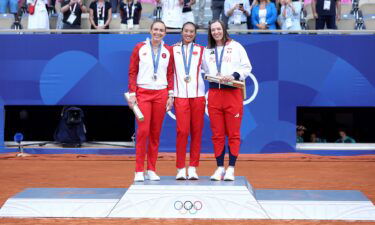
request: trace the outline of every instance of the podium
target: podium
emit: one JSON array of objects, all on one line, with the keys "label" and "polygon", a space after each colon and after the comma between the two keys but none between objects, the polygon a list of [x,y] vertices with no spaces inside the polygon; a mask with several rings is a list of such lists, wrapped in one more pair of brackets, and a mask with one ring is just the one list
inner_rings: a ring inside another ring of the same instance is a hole
[{"label": "podium", "polygon": [[375,221],[375,207],[371,201],[359,191],[351,190],[274,190],[254,189],[245,177],[236,177],[236,181],[210,181],[208,176],[195,181],[178,181],[173,177],[161,177],[160,181],[135,182],[128,189],[122,188],[29,188],[8,199],[0,210],[0,217],[75,217],[160,218],[232,219],[298,219],[331,220],[362,220]]},{"label": "podium", "polygon": [[112,212],[109,217],[153,218],[196,218],[241,219],[267,219],[269,218],[255,198],[254,190],[245,177],[236,177],[236,181],[210,181],[208,177],[203,177],[199,180],[193,181],[187,180],[185,181],[175,180],[175,177],[162,177],[160,181],[148,181],[135,183],[130,187]]}]

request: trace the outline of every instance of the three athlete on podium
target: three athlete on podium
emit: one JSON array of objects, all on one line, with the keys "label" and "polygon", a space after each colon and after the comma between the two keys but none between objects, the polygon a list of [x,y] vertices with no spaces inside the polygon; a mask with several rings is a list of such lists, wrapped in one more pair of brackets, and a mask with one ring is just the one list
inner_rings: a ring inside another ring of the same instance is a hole
[{"label": "three athlete on podium", "polygon": [[[240,147],[240,129],[243,112],[243,94],[241,89],[226,85],[236,81],[244,81],[250,74],[252,68],[245,49],[241,44],[230,38],[223,22],[216,19],[209,24],[208,35],[208,46],[204,48],[195,42],[197,26],[189,21],[183,25],[181,33],[182,41],[172,46],[167,46],[163,41],[166,31],[166,25],[161,21],[154,21],[150,29],[151,38],[136,45],[130,58],[129,79],[129,97],[128,102],[131,109],[137,105],[144,115],[144,121],[137,121],[138,128],[136,135],[136,165],[134,181],[155,180],[161,180],[155,172],[162,124],[166,113],[174,104],[177,124],[176,158],[177,180],[195,180],[199,179],[197,172],[200,156],[202,131],[204,124],[204,116],[206,105],[204,80],[201,73],[218,78],[219,83],[209,82],[208,103],[208,111],[212,133],[212,140],[217,164],[217,168],[210,178],[215,181],[235,181],[234,170]],[[191,138],[190,147],[190,161],[187,170],[185,165],[186,151],[189,134]],[[224,164],[226,136],[228,140],[229,164],[225,170]],[[147,171],[144,170],[144,162],[147,153]]]}]

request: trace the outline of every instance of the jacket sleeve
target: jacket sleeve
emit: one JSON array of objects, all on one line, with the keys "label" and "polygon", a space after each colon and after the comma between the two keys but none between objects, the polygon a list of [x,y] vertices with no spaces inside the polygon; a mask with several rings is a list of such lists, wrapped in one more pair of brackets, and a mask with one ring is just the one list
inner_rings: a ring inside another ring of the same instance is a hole
[{"label": "jacket sleeve", "polygon": [[[238,52],[240,55],[240,63],[238,66],[238,67],[234,73],[235,74],[233,74],[236,80],[245,80],[250,74],[252,70],[252,67],[246,51],[244,47],[241,44],[237,43]],[[239,74],[239,78],[238,76]]]},{"label": "jacket sleeve", "polygon": [[257,7],[255,7],[252,9],[251,18],[252,23],[254,27],[254,29],[258,29],[259,28],[255,25],[258,24],[259,24],[259,20],[258,13],[259,7],[255,6]]},{"label": "jacket sleeve", "polygon": [[229,17],[228,14],[229,10],[231,9],[230,6],[229,1],[227,0],[225,1],[224,2],[224,12],[225,16]]},{"label": "jacket sleeve", "polygon": [[270,16],[267,16],[266,21],[266,22],[268,25],[272,25],[275,24],[275,23],[277,19],[277,13],[276,9],[275,4],[271,2],[269,5],[270,12]]},{"label": "jacket sleeve", "polygon": [[203,51],[202,57],[202,61],[201,70],[202,68],[201,72],[202,71],[201,73],[204,75],[210,75],[210,73],[209,68],[207,64],[206,59],[207,50],[205,48]]},{"label": "jacket sleeve", "polygon": [[173,48],[172,46],[168,46],[167,49],[169,50],[170,54],[169,62],[167,70],[167,80],[168,84],[167,87],[169,95],[172,95],[173,97],[174,83],[174,59]]},{"label": "jacket sleeve", "polygon": [[128,77],[128,89],[129,93],[135,93],[137,89],[137,80],[139,68],[139,62],[140,60],[139,55],[139,51],[140,49],[143,45],[143,43],[138,43],[133,50],[132,54],[130,58],[129,70]]}]

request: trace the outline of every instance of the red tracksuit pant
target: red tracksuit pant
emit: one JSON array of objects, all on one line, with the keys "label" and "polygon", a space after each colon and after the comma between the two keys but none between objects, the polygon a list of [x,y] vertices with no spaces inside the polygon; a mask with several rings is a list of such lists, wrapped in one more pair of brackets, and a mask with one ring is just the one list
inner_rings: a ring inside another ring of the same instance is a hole
[{"label": "red tracksuit pant", "polygon": [[210,121],[210,126],[213,134],[212,137],[214,148],[215,157],[219,157],[224,149],[225,143],[225,138],[227,135],[230,151],[234,156],[238,156],[240,147],[240,130],[243,113],[243,95],[241,89],[210,89],[208,96],[208,110]]},{"label": "red tracksuit pant", "polygon": [[137,120],[137,125],[138,125],[136,137],[136,172],[144,172],[144,162],[147,151],[147,170],[155,171],[156,167],[156,163],[158,155],[158,151],[160,139],[160,135],[163,122],[166,112],[166,105],[168,97],[168,93],[167,89],[159,90],[152,90],[148,89],[138,88],[136,93],[138,105],[144,116],[144,121],[141,122]]},{"label": "red tracksuit pant", "polygon": [[175,98],[174,104],[177,124],[177,130],[176,153],[176,167],[180,169],[185,167],[186,151],[188,140],[189,135],[191,135],[190,152],[190,166],[194,167],[198,167],[199,165],[201,146],[202,131],[204,126],[204,121],[205,103],[206,105],[205,97],[198,97],[196,98]]}]

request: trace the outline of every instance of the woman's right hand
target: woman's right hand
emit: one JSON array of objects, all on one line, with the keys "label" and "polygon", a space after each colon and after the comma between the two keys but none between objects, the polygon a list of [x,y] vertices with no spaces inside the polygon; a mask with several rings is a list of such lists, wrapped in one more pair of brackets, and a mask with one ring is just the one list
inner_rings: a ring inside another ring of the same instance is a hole
[{"label": "woman's right hand", "polygon": [[130,96],[128,100],[128,104],[131,109],[133,109],[134,105],[138,104],[137,103],[137,101],[136,96]]},{"label": "woman's right hand", "polygon": [[260,24],[257,24],[257,27],[262,30],[266,30],[267,28],[266,24],[262,24],[264,23]]}]

